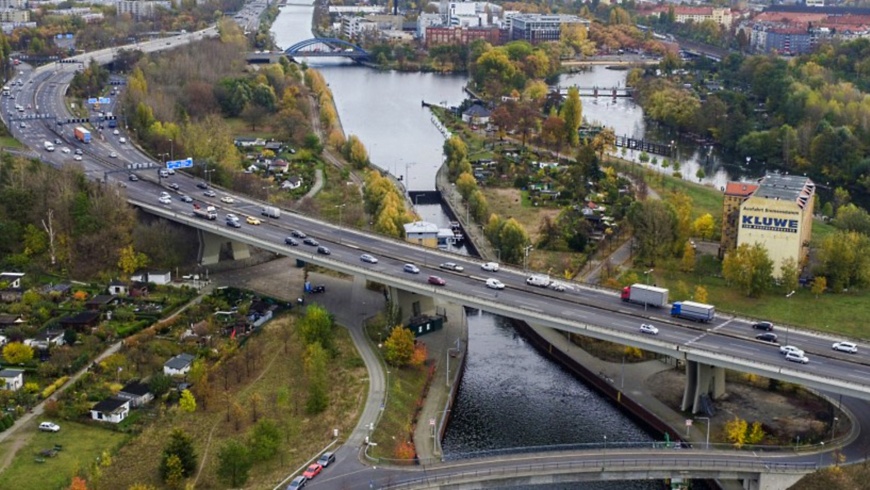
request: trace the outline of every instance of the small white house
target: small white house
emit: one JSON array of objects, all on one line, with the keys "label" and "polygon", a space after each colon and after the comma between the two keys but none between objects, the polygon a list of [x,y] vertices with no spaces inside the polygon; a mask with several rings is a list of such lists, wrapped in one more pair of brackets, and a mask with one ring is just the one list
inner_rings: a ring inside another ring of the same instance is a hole
[{"label": "small white house", "polygon": [[24,343],[36,349],[48,349],[52,346],[57,346],[64,345],[64,331],[45,331],[38,334],[33,338],[24,340]]},{"label": "small white house", "polygon": [[98,421],[114,423],[119,423],[125,419],[129,413],[130,409],[130,404],[129,400],[114,397],[110,397],[98,403],[92,407],[90,411],[92,419]]},{"label": "small white house", "polygon": [[159,285],[166,285],[171,283],[171,272],[143,272],[132,275],[131,280],[135,282],[152,283]]},{"label": "small white house", "polygon": [[303,182],[302,178],[297,176],[293,176],[288,179],[282,183],[281,188],[284,190],[293,190],[297,189],[301,187]]},{"label": "small white house", "polygon": [[148,385],[138,381],[127,383],[116,396],[121,399],[128,400],[130,403],[131,407],[136,408],[145,405],[155,398],[153,394],[152,394]]},{"label": "small white house", "polygon": [[0,272],[0,283],[4,282],[7,283],[7,287],[10,289],[21,289],[21,281],[25,274],[26,273],[10,272]]},{"label": "small white house", "polygon": [[24,385],[23,376],[24,370],[14,369],[4,369],[0,371],[0,380],[3,384],[1,389],[12,391],[16,391]]},{"label": "small white house", "polygon": [[176,356],[170,359],[164,364],[163,373],[169,376],[182,376],[187,374],[191,370],[192,362],[196,358],[192,355],[184,353]]},{"label": "small white house", "polygon": [[118,280],[114,280],[109,283],[108,288],[108,294],[115,296],[124,296],[128,294],[128,289],[126,283]]}]

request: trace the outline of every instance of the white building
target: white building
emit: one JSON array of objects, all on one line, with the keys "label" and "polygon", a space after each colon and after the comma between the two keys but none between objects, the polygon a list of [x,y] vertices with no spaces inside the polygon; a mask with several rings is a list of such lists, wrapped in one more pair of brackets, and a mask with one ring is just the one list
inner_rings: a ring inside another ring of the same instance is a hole
[{"label": "white building", "polygon": [[15,369],[4,369],[0,371],[0,382],[2,385],[0,388],[11,391],[16,391],[22,387],[23,387],[23,370]]},{"label": "white building", "polygon": [[130,14],[134,19],[153,18],[159,9],[163,9],[168,11],[172,9],[172,3],[168,1],[143,1],[120,0],[116,2],[117,15]]},{"label": "white building", "polygon": [[170,284],[172,280],[171,276],[171,272],[142,272],[131,276],[131,280],[135,282],[152,283],[159,285],[165,285]]},{"label": "white building", "polygon": [[163,372],[169,376],[182,376],[187,374],[190,370],[195,357],[189,354],[184,353],[176,356],[167,361],[164,365]]},{"label": "white building", "polygon": [[114,423],[119,423],[126,418],[130,411],[130,404],[129,400],[113,397],[111,397],[98,403],[91,408],[90,412],[93,420]]}]

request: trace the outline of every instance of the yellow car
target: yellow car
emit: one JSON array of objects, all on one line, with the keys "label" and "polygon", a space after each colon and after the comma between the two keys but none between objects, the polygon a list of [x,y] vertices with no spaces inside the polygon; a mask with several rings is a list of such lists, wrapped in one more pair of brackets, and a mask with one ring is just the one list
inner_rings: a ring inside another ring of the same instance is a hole
[{"label": "yellow car", "polygon": [[254,225],[260,225],[261,223],[259,219],[252,216],[248,216],[245,221],[249,224]]}]

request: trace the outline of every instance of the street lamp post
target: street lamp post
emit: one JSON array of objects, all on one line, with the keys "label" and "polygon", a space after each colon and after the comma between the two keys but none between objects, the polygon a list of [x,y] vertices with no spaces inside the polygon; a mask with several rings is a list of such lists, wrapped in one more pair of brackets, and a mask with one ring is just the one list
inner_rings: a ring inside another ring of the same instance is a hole
[{"label": "street lamp post", "polygon": [[824,448],[825,444],[824,441],[821,441],[820,443],[821,447],[821,451],[819,455],[819,460],[818,465],[820,469],[822,465],[822,460],[824,453]]},{"label": "street lamp post", "polygon": [[433,426],[433,445],[435,450],[437,454],[441,454],[443,456],[440,440],[440,429],[443,429],[444,423],[444,416],[452,410],[450,409],[447,409],[437,412],[442,420],[440,424]]},{"label": "street lamp post", "polygon": [[523,270],[526,271],[527,269],[527,263],[528,257],[530,253],[533,249],[533,245],[529,245],[525,247],[524,246],[524,251]]},{"label": "street lamp post", "polygon": [[650,274],[654,272],[654,269],[650,269],[644,272],[644,274],[646,277],[646,284],[649,285],[649,282]]},{"label": "street lamp post", "polygon": [[705,449],[709,450],[709,446],[710,424],[710,418],[708,417],[696,417],[696,419],[701,420],[705,420],[706,422],[706,434]]},{"label": "street lamp post", "polygon": [[[786,334],[785,345],[788,345],[789,333],[789,328],[787,324],[786,327]],[[785,296],[787,300],[789,299],[794,295],[796,291],[793,290]],[[788,302],[789,308],[789,317],[790,315],[790,310],[791,302]]]},{"label": "street lamp post", "polygon": [[169,140],[170,146],[170,159],[173,160],[174,160],[174,146],[173,139],[170,138]]},{"label": "street lamp post", "polygon": [[836,426],[838,421],[838,417],[834,417],[832,423],[831,432],[831,436],[830,438],[832,442],[833,442],[835,435]]}]

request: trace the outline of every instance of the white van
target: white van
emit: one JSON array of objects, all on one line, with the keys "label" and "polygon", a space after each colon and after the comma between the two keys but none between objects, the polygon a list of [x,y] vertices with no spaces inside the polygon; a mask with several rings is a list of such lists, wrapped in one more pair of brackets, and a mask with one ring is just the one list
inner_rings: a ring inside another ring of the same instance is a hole
[{"label": "white van", "polygon": [[121,144],[125,144],[126,142],[126,138],[124,137],[120,137],[119,139],[119,143]]}]

